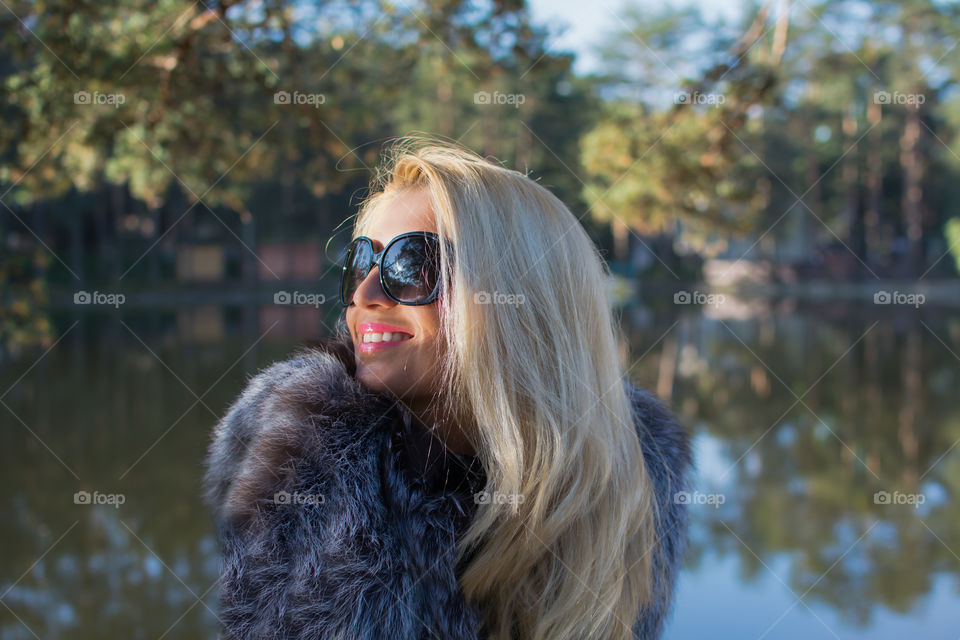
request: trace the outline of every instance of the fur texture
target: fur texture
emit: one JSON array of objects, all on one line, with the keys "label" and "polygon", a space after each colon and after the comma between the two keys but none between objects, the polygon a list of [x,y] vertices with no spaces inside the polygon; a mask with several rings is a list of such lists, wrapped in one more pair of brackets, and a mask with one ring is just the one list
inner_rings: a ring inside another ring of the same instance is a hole
[{"label": "fur texture", "polygon": [[[213,514],[221,546],[220,614],[225,639],[353,640],[438,638],[445,640],[478,640],[486,637],[479,611],[465,600],[457,582],[454,547],[473,501],[451,492],[429,493],[398,468],[389,443],[399,412],[388,397],[368,391],[352,376],[352,367],[341,344],[340,351],[311,348],[266,369],[253,378],[216,427],[206,461],[203,495]],[[655,582],[656,603],[640,611],[633,628],[635,638],[658,639],[667,615],[686,540],[687,506],[674,502],[674,492],[686,490],[691,458],[688,436],[656,397],[629,385],[639,435],[661,509],[660,542],[653,551],[653,562],[664,578]]]}]

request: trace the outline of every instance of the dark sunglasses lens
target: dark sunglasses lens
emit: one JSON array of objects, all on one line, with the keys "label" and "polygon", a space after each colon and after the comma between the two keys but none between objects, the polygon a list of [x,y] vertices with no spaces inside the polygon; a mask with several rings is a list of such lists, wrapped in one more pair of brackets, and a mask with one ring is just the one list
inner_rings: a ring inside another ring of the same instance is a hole
[{"label": "dark sunglasses lens", "polygon": [[355,239],[349,247],[344,264],[344,269],[341,280],[341,301],[348,306],[352,301],[353,294],[366,277],[372,265],[373,251],[371,244],[367,241],[362,239]]},{"label": "dark sunglasses lens", "polygon": [[405,303],[421,303],[426,301],[434,290],[439,279],[439,266],[440,260],[439,247],[435,239],[428,237],[412,236],[398,240],[392,244],[383,261],[383,279],[389,294],[399,301]]}]

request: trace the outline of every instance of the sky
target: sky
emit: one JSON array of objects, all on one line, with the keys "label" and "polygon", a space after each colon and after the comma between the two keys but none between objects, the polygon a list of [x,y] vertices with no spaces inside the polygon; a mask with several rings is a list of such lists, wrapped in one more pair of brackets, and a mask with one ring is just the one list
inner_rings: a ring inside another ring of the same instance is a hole
[{"label": "sky", "polygon": [[[527,0],[535,22],[550,25],[554,34],[551,42],[553,51],[571,51],[577,54],[574,69],[577,74],[585,74],[597,69],[597,60],[592,48],[609,32],[622,26],[617,17],[621,9],[628,3],[654,8],[660,3],[655,0]],[[739,14],[739,3],[728,0],[679,0],[672,6],[699,6],[707,20],[717,17],[735,19]],[[561,33],[563,26],[567,30]]]}]

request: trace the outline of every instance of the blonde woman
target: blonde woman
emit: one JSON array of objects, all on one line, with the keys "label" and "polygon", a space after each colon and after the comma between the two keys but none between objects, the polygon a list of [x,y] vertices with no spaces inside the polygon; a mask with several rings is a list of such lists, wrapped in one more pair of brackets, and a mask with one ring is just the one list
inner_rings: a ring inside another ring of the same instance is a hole
[{"label": "blonde woman", "polygon": [[658,399],[627,382],[618,360],[617,333],[606,295],[605,264],[574,216],[555,196],[534,181],[456,146],[407,138],[397,144],[359,213],[343,270],[340,297],[347,310],[334,337],[256,375],[216,428],[207,461],[206,498],[213,510],[223,551],[220,618],[227,638],[560,640],[658,638],[668,611],[686,538],[686,506],[673,496],[686,488],[691,462],[688,436]]}]

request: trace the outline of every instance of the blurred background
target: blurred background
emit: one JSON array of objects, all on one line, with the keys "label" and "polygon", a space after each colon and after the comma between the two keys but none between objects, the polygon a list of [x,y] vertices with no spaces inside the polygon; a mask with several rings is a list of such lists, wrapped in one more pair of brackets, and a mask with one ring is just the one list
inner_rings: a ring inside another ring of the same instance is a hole
[{"label": "blurred background", "polygon": [[949,638],[960,637],[960,400],[960,3],[927,0],[750,2],[357,0],[352,2],[131,0],[122,3],[0,0],[0,483],[0,638],[215,638],[218,558],[212,523],[197,494],[209,432],[251,374],[331,329],[337,318],[337,261],[350,236],[350,223],[387,140],[415,132],[444,137],[526,172],[566,202],[610,262],[610,299],[623,330],[627,376],[667,402],[694,437],[699,474],[690,502],[691,540],[666,638]]}]

